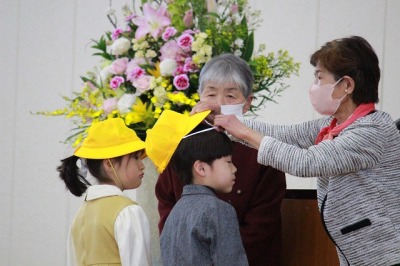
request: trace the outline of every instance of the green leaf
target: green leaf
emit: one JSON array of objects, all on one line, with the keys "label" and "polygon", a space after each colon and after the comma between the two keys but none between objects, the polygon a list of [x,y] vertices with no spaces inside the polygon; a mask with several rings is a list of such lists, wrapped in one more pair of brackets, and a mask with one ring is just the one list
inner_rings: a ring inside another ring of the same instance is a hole
[{"label": "green leaf", "polygon": [[253,54],[254,46],[254,32],[251,32],[247,39],[246,40],[245,45],[245,49],[243,53],[242,57],[245,61],[249,61],[251,58]]}]

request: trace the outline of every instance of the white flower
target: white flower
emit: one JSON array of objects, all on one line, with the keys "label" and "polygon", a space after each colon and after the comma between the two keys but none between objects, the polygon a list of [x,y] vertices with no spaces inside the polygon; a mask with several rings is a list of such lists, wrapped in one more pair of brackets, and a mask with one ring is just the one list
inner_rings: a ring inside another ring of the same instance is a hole
[{"label": "white flower", "polygon": [[173,74],[177,67],[177,64],[175,60],[168,58],[167,58],[162,61],[161,62],[159,66],[160,66],[160,71],[162,76],[170,76]]},{"label": "white flower", "polygon": [[109,65],[105,67],[101,70],[101,71],[99,75],[99,79],[98,82],[102,84],[106,84],[108,81],[108,80],[112,75],[112,73],[110,71],[111,66]]},{"label": "white flower", "polygon": [[125,113],[129,112],[136,99],[136,97],[134,94],[130,94],[126,93],[120,98],[117,104],[117,107],[120,112],[121,113]]},{"label": "white flower", "polygon": [[235,50],[234,53],[236,56],[240,57],[242,54],[242,52],[238,49],[239,50]]},{"label": "white flower", "polygon": [[120,38],[115,40],[112,44],[110,50],[111,48],[111,54],[116,55],[121,55],[128,51],[131,46],[131,42],[127,39],[123,37]]},{"label": "white flower", "polygon": [[147,50],[146,53],[145,57],[148,58],[153,58],[157,56],[157,53],[153,50]]},{"label": "white flower", "polygon": [[157,97],[157,103],[155,103],[155,106],[161,107],[164,104],[167,99],[167,94],[165,88],[164,88],[161,86],[157,86],[154,90],[154,96]]},{"label": "white flower", "polygon": [[241,38],[237,39],[234,41],[234,43],[238,48],[242,48],[244,43],[243,40],[244,39],[239,39]]}]

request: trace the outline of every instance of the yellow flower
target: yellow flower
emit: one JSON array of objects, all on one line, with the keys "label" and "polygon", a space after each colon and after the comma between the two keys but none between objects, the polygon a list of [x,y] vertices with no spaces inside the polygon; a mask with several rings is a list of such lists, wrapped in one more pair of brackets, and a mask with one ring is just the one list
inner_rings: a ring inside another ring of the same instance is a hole
[{"label": "yellow flower", "polygon": [[155,69],[147,69],[147,71],[148,73],[156,78],[160,77],[161,76],[160,65],[159,67],[159,62],[157,62],[155,66]]}]

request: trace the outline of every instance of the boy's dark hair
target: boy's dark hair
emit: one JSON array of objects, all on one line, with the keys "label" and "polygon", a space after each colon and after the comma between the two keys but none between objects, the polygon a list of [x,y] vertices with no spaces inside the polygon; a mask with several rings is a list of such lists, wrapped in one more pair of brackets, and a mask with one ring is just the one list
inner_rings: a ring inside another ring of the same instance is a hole
[{"label": "boy's dark hair", "polygon": [[[191,184],[193,179],[192,168],[195,162],[199,160],[212,166],[212,164],[215,160],[232,154],[232,144],[230,139],[225,133],[216,131],[215,129],[203,132],[182,139],[170,161],[171,166],[184,185]],[[206,125],[201,124],[188,134],[194,133],[207,128],[210,127]]]}]

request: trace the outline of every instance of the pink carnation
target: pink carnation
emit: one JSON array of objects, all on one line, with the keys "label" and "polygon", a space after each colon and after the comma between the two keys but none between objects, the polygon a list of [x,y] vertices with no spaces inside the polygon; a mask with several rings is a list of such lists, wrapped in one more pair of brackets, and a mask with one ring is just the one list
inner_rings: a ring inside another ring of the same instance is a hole
[{"label": "pink carnation", "polygon": [[178,46],[186,50],[189,49],[190,49],[192,43],[194,39],[192,35],[188,34],[182,34],[177,40],[177,42]]},{"label": "pink carnation", "polygon": [[120,35],[124,32],[121,28],[116,28],[112,33],[111,38],[112,36],[112,40],[114,40],[118,39]]},{"label": "pink carnation", "polygon": [[165,41],[167,41],[170,37],[174,36],[177,32],[177,30],[173,27],[167,27],[162,35],[162,39]]},{"label": "pink carnation", "polygon": [[179,90],[184,90],[188,88],[190,84],[189,83],[189,79],[187,75],[185,74],[180,74],[182,75],[175,76],[173,80],[173,83],[175,87]]},{"label": "pink carnation", "polygon": [[110,82],[110,86],[112,89],[116,89],[120,87],[121,84],[125,81],[123,77],[119,76],[116,76],[112,78]]},{"label": "pink carnation", "polygon": [[178,66],[173,74],[175,76],[186,73],[183,66]]},{"label": "pink carnation", "polygon": [[183,70],[186,72],[190,72],[192,73],[197,71],[198,69],[197,65],[193,63],[192,59],[193,58],[189,57],[185,59],[185,63],[183,67]]},{"label": "pink carnation", "polygon": [[145,74],[145,70],[138,66],[137,66],[132,69],[133,70],[127,71],[127,80],[131,81],[137,79],[141,77]]}]

